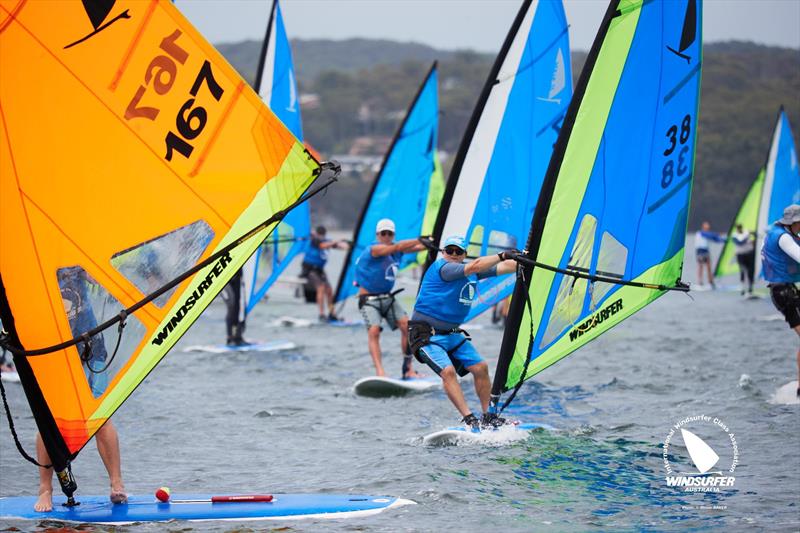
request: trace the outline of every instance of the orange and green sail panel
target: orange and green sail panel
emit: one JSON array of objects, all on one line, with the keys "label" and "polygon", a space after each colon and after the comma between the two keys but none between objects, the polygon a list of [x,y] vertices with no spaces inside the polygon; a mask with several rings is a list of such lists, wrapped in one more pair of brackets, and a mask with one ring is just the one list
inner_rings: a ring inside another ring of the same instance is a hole
[{"label": "orange and green sail panel", "polygon": [[[56,469],[61,471],[174,345],[272,229],[273,224],[251,232],[270,216],[296,202],[317,176],[320,166],[220,55],[168,1],[43,2],[0,0],[0,211],[0,316],[31,407]],[[44,355],[19,355],[20,350],[33,351],[69,342],[151,295],[156,290],[207,260],[212,261],[126,318],[117,350],[117,327]],[[222,249],[237,241],[244,241],[230,250]]]},{"label": "orange and green sail panel", "polygon": [[613,0],[604,18],[569,107],[536,206],[511,305],[492,392],[495,404],[502,392],[519,387],[523,381],[554,364],[664,294],[666,290],[680,288],[686,226],[693,172],[701,67],[701,9],[699,0],[664,1]]}]

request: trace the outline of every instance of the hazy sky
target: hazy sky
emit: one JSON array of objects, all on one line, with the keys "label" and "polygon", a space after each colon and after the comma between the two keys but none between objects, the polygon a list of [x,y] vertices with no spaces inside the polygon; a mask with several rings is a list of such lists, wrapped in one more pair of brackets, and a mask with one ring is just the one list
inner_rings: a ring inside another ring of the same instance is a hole
[{"label": "hazy sky", "polygon": [[[420,42],[441,49],[469,48],[486,52],[498,51],[522,0],[280,0],[289,38],[320,38],[341,39],[358,37]],[[800,49],[800,0],[704,0],[704,40],[708,42],[736,39]],[[271,0],[177,0],[176,5],[212,43],[227,42],[263,38]],[[606,0],[564,0],[573,49],[588,50],[608,4]]]}]

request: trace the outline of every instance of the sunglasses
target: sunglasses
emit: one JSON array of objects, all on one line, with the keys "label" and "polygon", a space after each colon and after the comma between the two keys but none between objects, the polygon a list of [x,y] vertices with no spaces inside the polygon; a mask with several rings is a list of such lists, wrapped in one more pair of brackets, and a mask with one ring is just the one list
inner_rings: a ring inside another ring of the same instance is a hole
[{"label": "sunglasses", "polygon": [[449,255],[456,255],[456,256],[465,254],[465,251],[458,247],[454,246],[449,246],[444,249],[444,252]]},{"label": "sunglasses", "polygon": [[379,232],[380,237],[381,236],[391,236],[395,234],[396,233],[390,230],[383,230]]}]

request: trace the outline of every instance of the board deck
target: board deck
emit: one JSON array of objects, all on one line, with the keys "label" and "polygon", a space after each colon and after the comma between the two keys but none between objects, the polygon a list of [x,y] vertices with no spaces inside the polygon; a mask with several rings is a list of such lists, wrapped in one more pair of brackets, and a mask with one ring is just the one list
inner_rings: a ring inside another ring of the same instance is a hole
[{"label": "board deck", "polygon": [[270,352],[296,349],[297,345],[293,342],[284,340],[266,341],[268,342],[256,341],[249,344],[237,346],[229,346],[224,344],[216,345],[195,345],[184,348],[183,352],[227,353],[238,352]]},{"label": "board deck", "polygon": [[546,424],[536,423],[522,423],[511,425],[507,425],[497,429],[486,429],[478,431],[468,429],[464,426],[452,427],[424,436],[422,441],[424,445],[433,446],[440,446],[474,444],[480,444],[494,446],[506,445],[527,438],[531,431],[541,429],[551,431],[555,428]]},{"label": "board deck", "polygon": [[354,384],[353,389],[356,394],[362,396],[377,398],[396,396],[404,396],[408,394],[423,392],[441,388],[441,380],[437,377],[425,377],[421,378],[401,379],[378,376],[369,376],[360,379]]},{"label": "board deck", "polygon": [[54,497],[54,506],[52,512],[40,513],[32,510],[37,497],[32,496],[0,498],[0,519],[49,520],[84,523],[121,524],[137,522],[159,522],[173,520],[197,521],[220,520],[278,520],[314,518],[342,518],[373,515],[388,509],[416,503],[409,500],[385,496],[334,494],[275,494],[272,502],[249,502],[211,503],[209,494],[174,494],[170,502],[162,503],[150,495],[129,496],[128,504],[112,504],[106,496],[80,496],[75,499],[80,502],[79,506],[68,508],[62,505],[65,500],[63,496]]},{"label": "board deck", "polygon": [[800,404],[800,397],[797,397],[798,381],[794,380],[778,388],[772,396],[771,399],[771,403],[786,405],[795,405]]}]

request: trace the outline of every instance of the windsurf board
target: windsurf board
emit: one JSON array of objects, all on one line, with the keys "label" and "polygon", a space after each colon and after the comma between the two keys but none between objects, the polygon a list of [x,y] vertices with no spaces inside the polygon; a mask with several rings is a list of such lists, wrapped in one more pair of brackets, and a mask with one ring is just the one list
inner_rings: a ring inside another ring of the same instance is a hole
[{"label": "windsurf board", "polygon": [[0,498],[0,520],[20,519],[41,521],[50,520],[81,523],[126,524],[136,522],[160,522],[176,520],[191,521],[222,520],[226,521],[281,520],[316,518],[344,518],[373,515],[388,509],[416,503],[409,500],[386,496],[331,494],[275,494],[270,502],[256,501],[211,502],[212,496],[205,494],[174,494],[168,502],[161,502],[151,495],[129,496],[127,504],[112,504],[107,496],[77,496],[80,506],[64,507],[65,496],[53,497],[53,511],[40,513],[33,510],[36,496],[10,497]]}]

